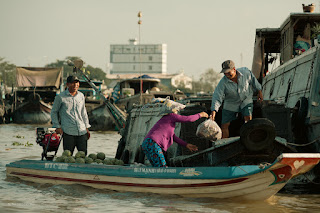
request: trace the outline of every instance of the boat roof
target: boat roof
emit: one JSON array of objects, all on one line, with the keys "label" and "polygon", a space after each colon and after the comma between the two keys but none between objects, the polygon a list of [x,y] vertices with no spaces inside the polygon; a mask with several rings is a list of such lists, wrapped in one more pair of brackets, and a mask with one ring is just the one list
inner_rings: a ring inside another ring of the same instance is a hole
[{"label": "boat roof", "polygon": [[147,75],[143,75],[141,76],[129,79],[127,79],[120,81],[120,83],[125,82],[129,82],[127,83],[134,82],[132,83],[136,82],[140,82],[142,78],[143,83],[144,82],[160,82],[160,79],[151,77]]},{"label": "boat roof", "polygon": [[[83,88],[92,88],[89,84],[89,83],[84,80],[80,79],[80,87]],[[95,86],[99,87],[99,86],[103,84],[103,81],[90,81],[95,84]]]},{"label": "boat roof", "polygon": [[62,79],[63,67],[53,67],[55,68],[49,67],[16,67],[16,85],[17,87],[26,88],[35,87],[40,88],[38,87],[48,88],[53,87],[57,89],[59,89],[61,85],[62,81]]},{"label": "boat roof", "polygon": [[280,53],[281,41],[281,39],[282,35],[286,32],[284,32],[287,27],[294,29],[294,36],[298,35],[299,34],[303,34],[302,31],[304,29],[305,25],[309,23],[312,24],[316,23],[320,23],[320,13],[290,13],[290,14],[280,26],[279,28],[257,28],[256,31],[256,35],[265,39],[264,42],[265,42],[264,49],[265,47],[265,52],[272,53]]},{"label": "boat roof", "polygon": [[282,29],[289,23],[293,20],[296,22],[292,24],[295,25],[299,19],[300,20],[306,21],[310,23],[315,22],[320,22],[320,13],[290,13],[290,14],[285,20],[280,27],[280,29]]}]

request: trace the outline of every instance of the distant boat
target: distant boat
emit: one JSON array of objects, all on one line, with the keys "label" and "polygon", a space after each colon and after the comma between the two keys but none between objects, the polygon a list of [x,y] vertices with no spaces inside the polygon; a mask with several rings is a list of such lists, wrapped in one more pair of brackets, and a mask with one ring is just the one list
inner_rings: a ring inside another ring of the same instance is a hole
[{"label": "distant boat", "polygon": [[1,88],[0,91],[0,124],[5,123],[5,113],[6,115],[5,103],[2,97],[1,92]]},{"label": "distant boat", "polygon": [[[143,105],[151,102],[152,98],[165,98],[169,97],[172,100],[178,100],[182,99],[187,96],[182,93],[174,93],[170,91],[164,91],[160,90],[159,86],[160,82],[160,79],[151,77],[147,75],[143,75],[138,77],[124,80],[118,82],[114,89],[112,96],[116,104],[120,109],[128,111],[135,105]],[[142,93],[140,90],[140,85],[142,81]]]},{"label": "distant boat", "polygon": [[[115,130],[115,124],[110,116],[110,114],[107,110],[103,102],[103,101],[97,93],[86,81],[82,80],[80,80],[80,84],[79,91],[83,93],[85,97],[85,104],[89,119],[90,126],[91,124],[90,130],[95,131],[100,131]],[[99,90],[100,92],[101,90],[101,86],[103,82],[101,81],[92,81]]]},{"label": "distant boat", "polygon": [[43,67],[39,68],[35,67],[17,67],[16,80],[16,86],[17,88],[14,92],[14,99],[13,106],[12,119],[14,123],[23,124],[49,124],[51,121],[51,117],[50,115],[53,102],[56,95],[59,91],[61,87],[62,81],[62,76],[63,68],[47,68]]}]

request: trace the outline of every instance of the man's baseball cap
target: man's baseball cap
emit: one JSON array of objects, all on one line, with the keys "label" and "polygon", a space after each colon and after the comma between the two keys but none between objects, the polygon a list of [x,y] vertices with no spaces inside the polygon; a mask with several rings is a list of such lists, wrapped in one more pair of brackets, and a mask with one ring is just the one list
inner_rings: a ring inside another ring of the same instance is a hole
[{"label": "man's baseball cap", "polygon": [[223,62],[222,65],[222,69],[220,73],[225,73],[234,68],[235,68],[235,65],[233,61],[231,60],[227,60]]},{"label": "man's baseball cap", "polygon": [[79,82],[79,80],[77,76],[71,75],[69,77],[68,75],[67,82],[68,83]]}]

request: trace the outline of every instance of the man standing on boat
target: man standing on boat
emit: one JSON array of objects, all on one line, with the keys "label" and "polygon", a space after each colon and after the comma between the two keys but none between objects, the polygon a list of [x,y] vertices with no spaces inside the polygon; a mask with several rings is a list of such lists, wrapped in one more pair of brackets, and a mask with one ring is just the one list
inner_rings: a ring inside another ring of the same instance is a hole
[{"label": "man standing on boat", "polygon": [[222,138],[229,138],[229,130],[230,122],[236,119],[239,112],[241,112],[246,122],[252,119],[253,105],[253,92],[256,91],[258,92],[257,97],[260,102],[264,99],[261,91],[262,87],[253,74],[249,69],[245,67],[236,69],[233,60],[227,60],[222,63],[222,71],[219,73],[224,73],[224,77],[220,81],[215,89],[214,93],[212,97],[211,114],[211,119],[214,120],[215,116],[223,102],[224,101],[222,112],[222,120],[221,124],[222,134]]},{"label": "man standing on boat", "polygon": [[54,129],[56,127],[56,133],[63,135],[63,150],[70,150],[72,154],[76,146],[78,151],[84,151],[87,155],[87,141],[90,137],[90,133],[88,129],[92,126],[90,126],[88,117],[87,112],[85,106],[85,99],[84,94],[78,91],[80,84],[79,79],[75,76],[70,75],[67,79],[67,89],[55,97],[54,103],[51,112],[51,117]]}]

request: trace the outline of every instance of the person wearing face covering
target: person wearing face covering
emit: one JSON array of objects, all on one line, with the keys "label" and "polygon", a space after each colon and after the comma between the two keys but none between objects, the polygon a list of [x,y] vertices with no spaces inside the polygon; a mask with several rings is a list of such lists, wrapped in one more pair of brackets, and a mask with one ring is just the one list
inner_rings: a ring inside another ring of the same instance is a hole
[{"label": "person wearing face covering", "polygon": [[252,120],[253,104],[253,93],[257,90],[257,97],[260,102],[263,100],[263,96],[261,90],[262,89],[261,85],[253,74],[249,69],[245,67],[236,69],[233,60],[227,60],[222,63],[222,69],[220,73],[224,73],[224,77],[220,81],[215,89],[214,93],[212,97],[211,111],[212,111],[210,118],[214,121],[215,116],[223,102],[224,101],[222,112],[222,123],[221,121],[222,138],[229,138],[229,130],[230,122],[236,119],[239,112],[241,112],[244,118],[245,122]]},{"label": "person wearing face covering", "polygon": [[150,162],[153,167],[167,167],[166,161],[164,156],[164,152],[166,152],[169,147],[175,142],[182,146],[188,148],[191,152],[198,151],[198,147],[192,144],[186,142],[181,139],[174,134],[174,131],[176,122],[193,122],[197,120],[202,117],[208,118],[208,113],[204,112],[188,116],[184,116],[177,114],[180,109],[176,108],[172,108],[172,111],[169,113],[165,113],[161,119],[153,126],[144,139],[141,147],[147,158]]}]

